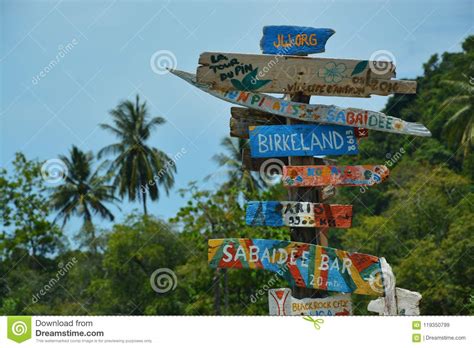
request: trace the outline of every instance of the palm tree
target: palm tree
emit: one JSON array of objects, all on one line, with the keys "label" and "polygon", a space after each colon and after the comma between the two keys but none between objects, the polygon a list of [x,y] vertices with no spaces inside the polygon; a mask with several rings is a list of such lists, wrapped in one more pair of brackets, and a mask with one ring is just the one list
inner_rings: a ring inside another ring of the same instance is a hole
[{"label": "palm tree", "polygon": [[225,153],[220,153],[213,156],[213,159],[219,166],[227,168],[224,171],[228,179],[224,186],[229,187],[234,186],[246,190],[246,192],[254,192],[264,187],[265,186],[264,182],[257,177],[248,170],[242,168],[242,149],[248,149],[248,142],[246,139],[226,137],[222,139],[221,144],[227,152]]},{"label": "palm tree", "polygon": [[110,111],[112,118],[113,125],[101,124],[101,128],[110,132],[118,138],[119,142],[105,147],[99,151],[99,158],[105,155],[115,155],[109,170],[115,175],[113,183],[122,198],[127,195],[130,201],[142,200],[144,214],[147,215],[147,197],[154,201],[159,199],[160,193],[158,186],[163,186],[167,195],[174,184],[174,173],[176,173],[176,164],[165,153],[158,149],[147,145],[146,143],[155,127],[165,123],[165,119],[161,117],[149,118],[149,113],[146,102],[141,103],[137,94],[135,103],[128,100],[122,102],[114,109]]},{"label": "palm tree", "polygon": [[83,217],[83,230],[90,234],[91,242],[95,241],[95,231],[92,222],[92,216],[96,214],[105,219],[113,221],[115,217],[105,205],[107,203],[115,203],[120,201],[113,195],[113,186],[106,183],[111,179],[109,177],[100,175],[103,166],[99,166],[96,171],[92,173],[93,155],[91,152],[85,153],[73,145],[70,153],[70,157],[62,156],[59,157],[66,167],[66,173],[65,182],[61,185],[55,188],[51,197],[51,202],[54,209],[59,211],[56,219],[63,218],[63,227],[73,215]]},{"label": "palm tree", "polygon": [[459,144],[464,148],[463,154],[465,159],[471,148],[474,135],[474,87],[469,83],[461,81],[445,80],[444,83],[451,86],[460,93],[447,99],[442,103],[442,107],[446,106],[452,103],[459,105],[459,109],[447,121],[443,129],[447,137],[448,143],[455,146]]}]

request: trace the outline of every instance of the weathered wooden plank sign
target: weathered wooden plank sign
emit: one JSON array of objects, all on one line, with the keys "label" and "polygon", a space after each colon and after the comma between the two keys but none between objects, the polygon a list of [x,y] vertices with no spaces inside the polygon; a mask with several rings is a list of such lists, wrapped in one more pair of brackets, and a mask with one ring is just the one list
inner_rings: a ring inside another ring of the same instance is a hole
[{"label": "weathered wooden plank sign", "polygon": [[326,227],[351,228],[353,212],[351,205],[331,205],[319,203],[283,201],[249,201],[246,210],[246,221],[247,225],[256,226],[272,226],[277,227],[281,226],[298,227]]},{"label": "weathered wooden plank sign", "polygon": [[355,60],[328,58],[313,58],[293,56],[240,54],[233,53],[205,52],[200,55],[197,71],[197,82],[210,85],[214,89],[224,91],[233,91],[231,90],[277,93],[292,93],[301,92],[307,95],[338,96],[349,97],[367,97],[372,94],[385,95],[396,93],[416,94],[416,81],[391,80],[395,75],[395,66],[390,62],[383,61],[375,62],[364,60]]},{"label": "weathered wooden plank sign", "polygon": [[352,304],[350,294],[340,294],[323,298],[315,298],[299,299],[292,297],[291,289],[287,288],[280,288],[278,289],[271,289],[268,291],[269,311],[269,315],[287,316],[296,315],[329,316],[343,316],[352,315]]},{"label": "weathered wooden plank sign", "polygon": [[263,36],[260,43],[261,49],[263,53],[268,54],[293,55],[305,54],[320,53],[325,51],[325,45],[327,41],[335,32],[334,30],[326,28],[316,28],[296,26],[265,26],[263,29]]},{"label": "weathered wooden plank sign", "polygon": [[249,128],[250,136],[250,146],[252,157],[268,157],[301,156],[336,155],[349,155],[358,153],[358,145],[353,127],[347,127],[328,125],[296,124],[298,125],[290,125],[252,126]]},{"label": "weathered wooden plank sign", "polygon": [[231,136],[242,138],[249,138],[249,126],[268,125],[286,125],[286,118],[284,117],[275,115],[246,108],[232,107],[231,110],[230,128],[230,132]]},{"label": "weathered wooden plank sign", "polygon": [[285,186],[301,187],[324,186],[330,184],[336,186],[369,186],[380,183],[387,179],[389,175],[389,171],[387,167],[383,165],[357,165],[355,166],[284,166],[282,180]]},{"label": "weathered wooden plank sign", "polygon": [[[400,288],[395,288],[396,298],[396,308],[397,306],[396,314],[401,316],[420,315],[419,304],[423,296],[419,293]],[[367,308],[369,311],[378,313],[380,315],[384,315],[384,309],[386,306],[384,296],[377,299],[370,301]]]},{"label": "weathered wooden plank sign", "polygon": [[369,255],[357,253],[351,253],[344,251],[312,244],[275,240],[253,239],[242,239],[231,238],[227,239],[208,239],[208,261],[211,268],[239,268],[262,269],[274,272],[285,279],[293,286],[348,293],[353,292],[358,294],[375,295],[379,294],[373,286],[373,282],[380,281],[380,269],[379,258]]},{"label": "weathered wooden plank sign", "polygon": [[286,118],[272,114],[270,113],[244,107],[231,107],[231,116],[234,118],[241,119],[258,120],[267,121],[272,120],[277,121],[281,120],[283,122],[280,124],[286,124]]},{"label": "weathered wooden plank sign", "polygon": [[236,90],[225,92],[217,90],[212,90],[208,84],[197,83],[194,74],[176,70],[171,70],[172,73],[198,88],[216,97],[226,101],[253,109],[285,117],[304,121],[359,127],[393,133],[404,134],[408,134],[420,136],[431,136],[430,131],[426,127],[421,124],[415,123],[410,123],[395,117],[386,115],[380,112],[371,111],[353,108],[342,108],[332,105],[307,104],[280,99],[269,95]]}]

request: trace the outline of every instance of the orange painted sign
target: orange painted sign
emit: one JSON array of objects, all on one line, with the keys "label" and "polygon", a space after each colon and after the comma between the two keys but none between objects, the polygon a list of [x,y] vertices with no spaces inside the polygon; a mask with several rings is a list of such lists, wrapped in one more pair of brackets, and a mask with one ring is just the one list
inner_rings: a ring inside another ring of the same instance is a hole
[{"label": "orange painted sign", "polygon": [[283,176],[282,180],[285,186],[300,187],[327,186],[325,185],[342,186],[369,186],[380,183],[387,179],[389,175],[389,171],[387,167],[383,165],[367,165],[341,166],[321,165],[319,166],[287,166],[283,167]]}]

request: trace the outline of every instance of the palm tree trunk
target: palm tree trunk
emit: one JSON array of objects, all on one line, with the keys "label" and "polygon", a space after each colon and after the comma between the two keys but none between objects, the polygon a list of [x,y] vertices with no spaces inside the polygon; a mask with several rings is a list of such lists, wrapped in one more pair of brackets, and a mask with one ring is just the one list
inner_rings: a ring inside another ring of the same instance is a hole
[{"label": "palm tree trunk", "polygon": [[86,233],[91,235],[89,237],[90,239],[88,243],[91,248],[93,253],[96,254],[97,252],[97,246],[95,232],[95,228],[92,222],[92,217],[87,206],[84,206],[84,230]]},{"label": "palm tree trunk", "polygon": [[144,189],[142,192],[142,197],[143,205],[144,215],[147,216],[147,212],[146,197],[146,192]]}]

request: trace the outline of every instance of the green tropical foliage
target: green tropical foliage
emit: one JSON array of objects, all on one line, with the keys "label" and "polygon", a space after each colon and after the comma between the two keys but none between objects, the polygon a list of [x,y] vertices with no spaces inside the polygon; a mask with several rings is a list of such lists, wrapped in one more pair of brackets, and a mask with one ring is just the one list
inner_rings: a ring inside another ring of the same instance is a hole
[{"label": "green tropical foliage", "polygon": [[54,210],[58,211],[57,218],[62,219],[63,227],[71,217],[75,215],[83,218],[83,225],[82,230],[88,237],[86,240],[87,244],[93,246],[96,240],[95,229],[92,221],[93,215],[98,215],[102,218],[112,221],[114,220],[114,216],[106,205],[119,203],[119,199],[114,196],[114,187],[108,183],[110,178],[101,174],[102,165],[93,172],[93,155],[91,152],[85,153],[73,145],[69,157],[63,156],[59,156],[65,165],[67,174],[64,183],[55,188],[51,196],[51,203]]},{"label": "green tropical foliage", "polygon": [[471,85],[470,83],[461,81],[446,80],[442,81],[449,86],[452,86],[455,90],[459,91],[459,95],[452,96],[446,99],[442,106],[443,107],[453,104],[457,105],[460,108],[449,118],[444,127],[448,143],[453,146],[460,146],[464,149],[463,153],[464,157],[467,157],[473,144],[474,130],[474,83]]},{"label": "green tropical foliage", "polygon": [[176,173],[176,164],[164,152],[154,147],[150,147],[147,143],[153,131],[156,127],[165,123],[165,119],[161,117],[150,118],[146,102],[141,103],[138,94],[134,103],[128,100],[121,102],[116,108],[110,111],[113,125],[107,124],[100,124],[101,128],[109,132],[118,138],[119,142],[105,147],[99,151],[99,157],[110,155],[115,156],[111,163],[110,170],[114,174],[115,178],[113,183],[122,198],[126,196],[131,201],[138,199],[142,201],[144,214],[147,215],[147,199],[158,200],[160,195],[159,186],[163,187],[167,195],[174,184],[174,173]]},{"label": "green tropical foliage", "polygon": [[[265,187],[265,183],[257,175],[253,174],[250,170],[242,169],[242,150],[249,149],[248,144],[248,140],[239,138],[224,137],[221,142],[221,145],[226,152],[214,155],[213,159],[219,166],[218,174],[225,174],[226,178],[226,182],[222,186],[227,188],[232,187],[236,187],[243,191],[247,192],[248,194],[257,192],[261,188]],[[212,176],[208,176],[207,179],[209,179],[217,174],[213,174]]]}]

